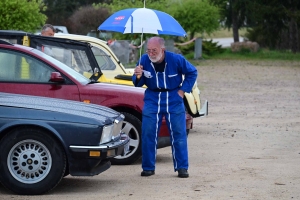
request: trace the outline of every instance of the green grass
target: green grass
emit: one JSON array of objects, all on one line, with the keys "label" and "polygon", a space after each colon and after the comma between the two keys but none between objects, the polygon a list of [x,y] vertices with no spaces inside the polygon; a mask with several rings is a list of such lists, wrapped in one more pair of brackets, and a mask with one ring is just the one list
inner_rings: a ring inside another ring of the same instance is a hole
[{"label": "green grass", "polygon": [[[285,60],[296,61],[300,61],[300,53],[295,54],[290,51],[281,51],[277,50],[261,49],[255,53],[246,50],[239,52],[235,53],[231,52],[230,48],[226,48],[225,52],[220,54],[215,54],[211,56],[203,55],[203,59],[224,59],[251,60],[249,59],[254,60],[252,59],[261,60]],[[232,34],[232,29],[230,30],[222,28],[217,31],[214,32],[210,35],[205,35],[205,37],[210,38],[220,38],[233,37]],[[239,30],[239,34],[242,38],[243,37],[247,31],[246,27]],[[190,59],[192,55],[187,55],[187,58]]]},{"label": "green grass", "polygon": [[257,59],[276,60],[287,60],[300,61],[300,54],[298,53],[295,54],[289,51],[281,51],[275,50],[261,49],[257,52],[242,51],[240,52],[231,52],[230,48],[227,48],[224,53],[214,55],[209,57],[211,59],[215,58],[222,59],[240,59],[238,60]]},{"label": "green grass", "polygon": [[275,50],[261,49],[257,52],[256,53],[247,51],[235,52],[236,53],[232,52],[230,48],[226,48],[225,53],[215,54],[211,56],[203,55],[203,59],[195,60],[189,57],[190,56],[185,56],[189,61],[195,65],[199,64],[202,60],[212,60],[216,59],[225,60],[259,60],[264,61],[262,60],[271,61],[277,61],[275,60],[282,61],[294,61],[298,62],[299,60],[299,67],[300,65],[300,53],[295,54],[289,51],[281,51]]}]

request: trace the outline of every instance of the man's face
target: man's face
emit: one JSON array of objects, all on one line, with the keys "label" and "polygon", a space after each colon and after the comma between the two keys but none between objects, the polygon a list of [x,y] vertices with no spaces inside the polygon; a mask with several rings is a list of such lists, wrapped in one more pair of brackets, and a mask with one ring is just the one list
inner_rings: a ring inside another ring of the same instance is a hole
[{"label": "man's face", "polygon": [[152,61],[150,62],[156,63],[160,61],[161,61],[162,57],[163,57],[163,53],[164,49],[160,47],[159,43],[156,41],[149,41],[147,45],[147,51],[146,51],[150,60]]},{"label": "man's face", "polygon": [[51,28],[47,28],[46,30],[41,32],[41,35],[44,36],[54,36],[54,33],[52,29]]}]

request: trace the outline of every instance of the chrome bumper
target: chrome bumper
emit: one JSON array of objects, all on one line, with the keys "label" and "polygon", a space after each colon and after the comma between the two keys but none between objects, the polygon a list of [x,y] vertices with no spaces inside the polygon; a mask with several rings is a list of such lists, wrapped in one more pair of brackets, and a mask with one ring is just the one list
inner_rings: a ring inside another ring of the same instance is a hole
[{"label": "chrome bumper", "polygon": [[112,141],[114,142],[107,143],[97,146],[84,146],[70,145],[69,147],[72,152],[87,152],[91,150],[96,150],[103,151],[111,149],[114,149],[123,146],[125,150],[127,150],[126,147],[130,140],[128,136],[126,134],[122,134],[121,139],[117,141]]},{"label": "chrome bumper", "polygon": [[199,116],[202,117],[204,117],[208,115],[208,102],[207,99],[199,112]]}]

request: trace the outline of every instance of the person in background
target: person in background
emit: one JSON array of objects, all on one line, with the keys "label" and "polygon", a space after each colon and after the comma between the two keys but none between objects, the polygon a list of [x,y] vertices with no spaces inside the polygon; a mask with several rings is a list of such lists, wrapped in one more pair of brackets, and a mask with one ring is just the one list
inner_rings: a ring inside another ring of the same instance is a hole
[{"label": "person in background", "polygon": [[164,115],[168,126],[172,148],[174,171],[178,171],[178,177],[183,178],[189,177],[188,169],[189,165],[188,160],[188,153],[186,127],[186,116],[183,98],[185,92],[191,92],[193,86],[197,78],[197,69],[181,55],[166,51],[164,39],[159,37],[153,37],[148,40],[147,47],[147,53],[142,56],[140,61],[135,69],[132,79],[133,83],[137,87],[147,86],[144,97],[144,103],[142,121],[142,169],[141,176],[150,176],[155,174],[155,167],[157,148],[157,139],[161,124]]},{"label": "person in background", "polygon": [[[46,24],[42,27],[41,32],[41,36],[46,36],[53,37],[55,33],[55,28],[50,24]],[[37,49],[53,57],[53,55],[52,48],[46,45],[40,45],[42,46],[38,46]]]},{"label": "person in background", "polygon": [[42,27],[41,34],[43,36],[54,36],[55,32],[56,32],[54,27],[50,24],[46,24]]}]

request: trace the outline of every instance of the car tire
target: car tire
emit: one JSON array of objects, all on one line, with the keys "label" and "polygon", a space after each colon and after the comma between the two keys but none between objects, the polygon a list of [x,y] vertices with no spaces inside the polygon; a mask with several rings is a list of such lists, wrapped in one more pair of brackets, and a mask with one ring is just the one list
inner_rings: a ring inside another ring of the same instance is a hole
[{"label": "car tire", "polygon": [[35,128],[20,127],[11,131],[0,141],[0,181],[6,188],[20,195],[37,195],[45,193],[54,188],[61,180],[65,172],[66,164],[66,156],[64,150],[59,143],[44,130]]},{"label": "car tire", "polygon": [[111,163],[114,165],[128,165],[133,163],[138,160],[141,156],[142,155],[141,146],[141,122],[138,118],[131,114],[125,112],[121,112],[125,117],[123,124],[122,131],[128,135],[130,139],[129,151],[124,155],[120,155],[115,157],[111,159]]}]

